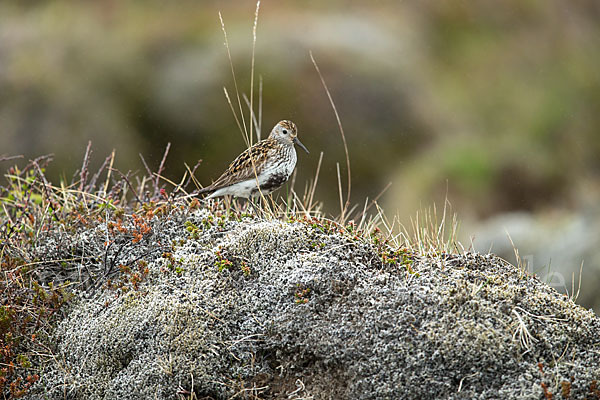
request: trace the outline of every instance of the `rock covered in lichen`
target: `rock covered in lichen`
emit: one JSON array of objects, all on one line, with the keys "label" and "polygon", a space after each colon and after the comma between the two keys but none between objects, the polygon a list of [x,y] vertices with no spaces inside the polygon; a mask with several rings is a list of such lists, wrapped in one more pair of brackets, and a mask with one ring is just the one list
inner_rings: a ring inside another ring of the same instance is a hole
[{"label": "rock covered in lichen", "polygon": [[366,239],[301,222],[290,223],[252,218],[215,221],[204,209],[190,213],[176,213],[154,224],[151,242],[169,246],[169,251],[149,252],[144,262],[145,274],[133,287],[115,288],[115,284],[81,294],[54,332],[55,360],[47,364],[31,398],[44,394],[50,398],[89,399],[190,398],[191,391],[199,398],[270,398],[361,399],[412,398],[542,398],[546,393],[567,393],[571,398],[598,395],[596,380],[600,380],[600,320],[541,282],[495,256],[474,254],[425,256],[406,255],[402,262],[385,262],[381,247]]}]

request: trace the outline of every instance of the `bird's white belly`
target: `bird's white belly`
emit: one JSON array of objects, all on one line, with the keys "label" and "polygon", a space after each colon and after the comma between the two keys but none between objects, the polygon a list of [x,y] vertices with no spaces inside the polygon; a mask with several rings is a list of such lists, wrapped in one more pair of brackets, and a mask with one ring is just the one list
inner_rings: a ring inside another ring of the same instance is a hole
[{"label": "bird's white belly", "polygon": [[[231,195],[248,198],[257,195],[261,194],[265,195],[270,193],[282,186],[289,178],[293,172],[296,164],[297,158],[295,151],[291,151],[287,156],[288,158],[284,160],[279,159],[268,163],[257,177],[236,183],[224,188],[218,189],[207,198],[212,198],[225,195]],[[260,193],[258,189],[260,186]]]},{"label": "bird's white belly", "polygon": [[248,198],[251,196],[253,190],[256,190],[257,187],[255,178],[250,180],[242,181],[226,187],[219,189],[214,192],[206,198],[213,198],[225,195],[233,195],[237,197],[241,197]]}]

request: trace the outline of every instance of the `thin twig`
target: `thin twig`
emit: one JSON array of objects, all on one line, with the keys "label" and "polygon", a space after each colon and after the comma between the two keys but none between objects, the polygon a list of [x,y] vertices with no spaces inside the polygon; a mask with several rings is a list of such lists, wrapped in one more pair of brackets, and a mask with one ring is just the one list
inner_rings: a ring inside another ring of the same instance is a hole
[{"label": "thin twig", "polygon": [[88,175],[89,158],[91,151],[91,146],[92,142],[88,140],[88,145],[87,145],[82,165],[80,173],[80,176],[79,191],[82,192],[84,191],[84,188]]},{"label": "thin twig", "polygon": [[25,157],[23,155],[9,156],[2,155],[1,157],[0,155],[0,162],[2,161],[6,161],[16,159],[20,159]]},{"label": "thin twig", "polygon": [[136,191],[131,183],[128,178],[129,173],[128,171],[127,175],[124,174],[120,171],[118,169],[110,168],[110,170],[114,171],[120,174],[121,176],[128,186],[132,191],[135,197],[140,204],[143,204],[142,200],[140,198],[137,194]]},{"label": "thin twig", "polygon": [[345,210],[349,205],[350,201],[351,189],[351,173],[349,153],[347,143],[340,117],[330,92],[322,74],[318,66],[316,61],[313,56],[312,51],[310,51],[309,54],[315,68],[318,74],[334,112],[342,139],[346,158],[347,174],[347,197],[346,202],[344,206]]},{"label": "thin twig", "polygon": [[340,223],[345,226],[345,214],[346,208],[343,204],[343,191],[341,181],[340,171],[340,167],[338,162],[336,162],[336,167],[338,183],[338,188],[340,204]]},{"label": "thin twig", "polygon": [[313,203],[314,195],[315,193],[318,180],[321,166],[324,153],[320,151],[320,155],[317,167],[315,174],[315,178],[314,178],[312,186],[310,190],[309,195],[308,207],[311,208]]},{"label": "thin twig", "polygon": [[[57,210],[52,201],[52,198],[50,194],[50,189],[52,188],[50,184],[47,180],[40,166],[38,161],[44,161],[49,162],[45,155],[32,160],[32,163],[42,181],[43,190],[46,197],[48,203],[47,208],[51,208],[53,217],[57,220],[61,220],[60,219],[57,214]],[[28,193],[31,195],[31,192]]]},{"label": "thin twig", "polygon": [[[259,12],[260,8],[260,0],[258,0],[256,4],[255,16],[253,28],[253,41],[252,45],[251,68],[250,96],[250,111],[252,117],[253,113],[253,100],[254,82],[255,60],[255,53],[257,34],[256,36],[257,29]],[[250,122],[250,135],[249,133],[250,141],[251,146],[252,144],[252,125],[253,127],[252,120]]]},{"label": "thin twig", "polygon": [[257,136],[259,142],[261,140],[262,124],[262,111],[263,89],[263,79],[261,74],[259,77],[259,104],[258,117]]},{"label": "thin twig", "polygon": [[242,134],[245,135],[247,142],[249,142],[247,129],[240,97],[235,73],[228,40],[225,24],[220,11],[218,13],[224,37],[225,42],[224,43],[227,50],[228,57],[230,65],[236,93],[238,102],[239,109],[240,111],[243,128]]},{"label": "thin twig", "polygon": [[93,175],[85,191],[86,192],[91,192],[95,186],[98,178],[105,169],[107,165],[111,158],[111,156],[107,156],[109,157],[106,157],[103,163],[96,173]]},{"label": "thin twig", "polygon": [[576,294],[575,295],[574,288],[574,273],[573,271],[572,282],[572,290],[571,301],[576,302],[579,296],[581,287],[582,272],[584,263],[584,261],[582,261],[580,265],[579,277],[578,282],[578,289]]},{"label": "thin twig", "polygon": [[164,170],[164,166],[166,159],[168,155],[171,144],[169,141],[166,146],[166,148],[157,173],[155,179],[155,196],[158,194],[159,190],[159,178]]},{"label": "thin twig", "polygon": [[[181,188],[181,184],[183,183],[178,184],[171,180],[166,177],[159,175],[156,173],[152,174],[157,178],[166,182],[170,184],[175,187],[175,188],[174,192],[181,191],[183,191],[187,196],[187,193]],[[186,179],[187,172],[182,179],[181,183],[182,182]]]},{"label": "thin twig", "polygon": [[243,94],[243,98],[250,112],[253,124],[255,128],[257,137],[257,141],[260,141],[260,131],[258,125],[258,121],[255,113],[253,112],[251,103],[246,94]]},{"label": "thin twig", "polygon": [[391,186],[392,184],[392,182],[388,182],[388,183],[383,189],[370,203],[363,211],[363,213],[359,215],[357,219],[360,218],[362,218],[365,214],[365,213],[369,211],[369,210],[379,199]]},{"label": "thin twig", "polygon": [[151,170],[146,162],[144,157],[143,157],[142,153],[138,153],[143,165],[144,166],[146,171],[148,175],[149,176],[153,176],[153,174]]},{"label": "thin twig", "polygon": [[[188,171],[185,171],[179,183],[180,184],[175,185],[175,187],[173,191],[173,193],[176,193],[180,191],[184,192],[187,196],[187,192],[183,189],[183,185],[186,181],[188,176]],[[167,178],[162,177],[161,178],[165,179]]]},{"label": "thin twig", "polygon": [[199,184],[196,179],[194,174],[197,168],[201,165],[202,161],[202,159],[200,159],[194,167],[193,169],[190,169],[188,165],[184,163],[185,167],[189,174],[189,176],[187,180],[183,186],[184,189],[189,185],[190,181],[194,180],[194,183],[198,188]]},{"label": "thin twig", "polygon": [[106,196],[107,190],[109,185],[112,169],[113,171],[113,165],[115,157],[115,149],[113,149],[110,157],[110,162],[109,166],[107,170],[107,176],[104,187],[102,192],[103,196]]},{"label": "thin twig", "polygon": [[228,92],[226,88],[227,87],[223,87],[225,95],[231,110],[234,116],[234,118],[238,127],[238,128],[242,134],[244,140],[247,147],[251,147],[248,140],[247,135],[244,134],[244,132],[234,108],[233,103],[232,103]]}]

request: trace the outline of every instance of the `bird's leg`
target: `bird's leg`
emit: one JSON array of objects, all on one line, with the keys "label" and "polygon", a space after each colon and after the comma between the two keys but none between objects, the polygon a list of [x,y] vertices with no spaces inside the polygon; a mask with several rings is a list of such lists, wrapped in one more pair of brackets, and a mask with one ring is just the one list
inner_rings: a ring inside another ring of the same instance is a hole
[{"label": "bird's leg", "polygon": [[251,197],[246,200],[246,212],[249,214],[256,215],[257,208],[255,206],[253,197]]},{"label": "bird's leg", "polygon": [[231,199],[227,195],[219,198],[215,198],[217,206],[215,210],[216,211],[220,209],[225,210],[226,212],[230,209],[231,205]]},{"label": "bird's leg", "polygon": [[234,208],[235,212],[239,215],[240,215],[246,212],[247,206],[245,203],[246,202],[240,202],[238,198],[237,197],[233,199]]}]

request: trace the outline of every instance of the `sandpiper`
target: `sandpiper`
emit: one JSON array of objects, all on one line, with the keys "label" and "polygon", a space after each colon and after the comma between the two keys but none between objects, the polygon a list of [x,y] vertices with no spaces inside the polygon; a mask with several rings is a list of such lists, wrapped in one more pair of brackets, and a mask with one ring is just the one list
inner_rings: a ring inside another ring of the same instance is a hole
[{"label": "sandpiper", "polygon": [[243,152],[231,163],[226,171],[215,181],[210,185],[199,190],[197,194],[208,194],[207,199],[225,195],[248,198],[260,194],[266,195],[280,188],[289,178],[294,170],[297,160],[297,156],[294,145],[295,143],[308,153],[307,148],[297,139],[297,127],[292,121],[282,120],[274,126],[268,138],[257,143]]}]

